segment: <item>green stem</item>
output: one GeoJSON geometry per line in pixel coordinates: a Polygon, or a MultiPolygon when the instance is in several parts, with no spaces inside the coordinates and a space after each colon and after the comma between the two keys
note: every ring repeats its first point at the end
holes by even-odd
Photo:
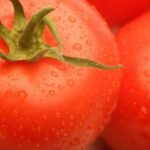
{"type": "Polygon", "coordinates": [[[36,28],[36,27],[43,18],[49,13],[55,9],[48,7],[47,7],[43,9],[34,14],[29,22],[25,28],[21,37],[20,36],[19,45],[21,48],[30,48],[33,44],[33,38],[34,32],[36,28]]]}
{"type": "Polygon", "coordinates": [[[23,8],[21,4],[18,0],[11,0],[12,3],[14,7],[15,16],[14,27],[15,29],[16,27],[20,29],[23,29],[26,24],[26,19],[25,14],[23,8]]]}
{"type": "Polygon", "coordinates": [[[4,39],[7,44],[9,44],[10,38],[10,32],[1,22],[0,20],[0,36],[4,39]]]}
{"type": "Polygon", "coordinates": [[[15,19],[13,28],[11,30],[7,29],[0,21],[0,35],[6,42],[9,48],[9,52],[7,54],[3,53],[4,52],[0,50],[0,58],[2,58],[8,61],[37,61],[40,59],[45,57],[52,58],[65,63],[69,63],[74,65],[88,67],[92,67],[104,70],[113,70],[117,69],[122,68],[122,65],[110,66],[102,64],[104,63],[99,63],[89,59],[85,58],[73,57],[67,56],[63,54],[63,45],[58,31],[55,25],[55,24],[50,18],[46,17],[46,15],[54,10],[53,8],[47,7],[39,11],[32,16],[30,21],[28,23],[26,19],[23,8],[19,0],[9,0],[13,3],[15,14],[15,19]],[[45,42],[43,38],[43,34],[45,26],[49,26],[48,27],[52,33],[58,45],[55,47],[49,45],[45,42]]]}
{"type": "Polygon", "coordinates": [[[92,67],[104,70],[115,70],[123,67],[123,66],[119,64],[120,65],[113,66],[109,66],[101,63],[95,62],[95,61],[84,58],[72,57],[63,55],[64,61],[69,63],[72,64],[83,67],[92,67]]]}
{"type": "Polygon", "coordinates": [[[55,24],[49,17],[45,17],[44,20],[45,23],[53,34],[53,35],[56,40],[58,44],[59,49],[61,54],[63,54],[63,46],[62,41],[59,34],[55,24]]]}

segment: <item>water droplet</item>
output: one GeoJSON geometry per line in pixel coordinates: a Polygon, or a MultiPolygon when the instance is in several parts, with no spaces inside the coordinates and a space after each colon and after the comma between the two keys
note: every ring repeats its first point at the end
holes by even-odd
{"type": "Polygon", "coordinates": [[[67,137],[68,134],[65,132],[63,136],[66,137],[67,137]]]}
{"type": "Polygon", "coordinates": [[[6,93],[5,93],[7,96],[12,94],[12,90],[10,89],[6,90],[6,93]]]}
{"type": "Polygon", "coordinates": [[[41,126],[37,127],[37,132],[39,132],[40,134],[41,130],[41,127],[39,127],[41,126]]]}
{"type": "Polygon", "coordinates": [[[58,118],[60,118],[60,113],[58,111],[56,114],[57,119],[58,118]]]}
{"type": "Polygon", "coordinates": [[[35,5],[35,3],[33,2],[31,2],[29,3],[30,7],[34,7],[35,5]]]}
{"type": "Polygon", "coordinates": [[[58,89],[61,91],[62,91],[64,87],[62,86],[64,85],[58,85],[58,89]]]}
{"type": "Polygon", "coordinates": [[[65,121],[62,121],[61,124],[63,126],[65,126],[65,121]]]}
{"type": "Polygon", "coordinates": [[[85,14],[84,13],[83,18],[88,21],[89,20],[89,16],[85,14]]]}
{"type": "Polygon", "coordinates": [[[81,51],[80,50],[82,49],[82,45],[79,43],[75,43],[72,48],[75,50],[81,51]]]}
{"type": "Polygon", "coordinates": [[[74,81],[72,80],[68,80],[67,85],[68,83],[69,87],[73,88],[75,85],[74,81]]]}
{"type": "Polygon", "coordinates": [[[60,136],[60,132],[58,131],[56,131],[56,138],[59,138],[60,136]]]}
{"type": "Polygon", "coordinates": [[[141,109],[141,111],[143,114],[147,114],[148,112],[147,108],[144,106],[142,106],[141,109]]]}
{"type": "Polygon", "coordinates": [[[70,119],[73,120],[74,120],[74,116],[72,115],[70,115],[70,119]]]}
{"type": "Polygon", "coordinates": [[[56,129],[54,128],[52,128],[53,133],[56,129]]]}
{"type": "Polygon", "coordinates": [[[22,103],[24,102],[23,99],[24,101],[27,97],[28,96],[26,92],[24,91],[19,91],[17,94],[17,95],[20,99],[22,103]]]}
{"type": "Polygon", "coordinates": [[[56,22],[57,22],[61,20],[61,17],[60,16],[56,16],[52,19],[56,22]]]}
{"type": "Polygon", "coordinates": [[[53,71],[51,73],[53,77],[58,77],[59,76],[57,72],[53,71]]]}
{"type": "Polygon", "coordinates": [[[76,22],[76,18],[72,16],[68,16],[70,17],[68,18],[70,22],[75,23],[76,22]]]}
{"type": "Polygon", "coordinates": [[[46,142],[48,142],[49,138],[50,137],[45,137],[43,141],[46,142]]]}
{"type": "Polygon", "coordinates": [[[94,130],[95,129],[95,125],[94,124],[90,124],[89,126],[88,124],[88,130],[94,130]]]}
{"type": "Polygon", "coordinates": [[[139,117],[142,119],[145,119],[148,112],[147,108],[144,106],[143,105],[140,109],[139,117]]]}
{"type": "Polygon", "coordinates": [[[20,131],[22,131],[23,127],[21,124],[18,129],[20,131]]]}
{"type": "Polygon", "coordinates": [[[95,108],[101,108],[101,104],[97,102],[96,102],[95,106],[97,107],[95,108]]]}
{"type": "Polygon", "coordinates": [[[48,92],[50,96],[54,96],[55,95],[55,91],[53,90],[49,90],[49,92],[48,92]]]}
{"type": "Polygon", "coordinates": [[[65,70],[66,72],[66,66],[62,64],[63,65],[58,65],[57,67],[59,70],[64,72],[65,70]]]}
{"type": "Polygon", "coordinates": [[[150,70],[146,70],[145,69],[144,74],[146,77],[150,77],[150,70]]]}
{"type": "Polygon", "coordinates": [[[15,109],[14,111],[14,115],[17,116],[18,114],[18,110],[15,109]]]}
{"type": "Polygon", "coordinates": [[[41,147],[40,144],[38,144],[35,146],[37,150],[38,149],[41,147]]]}
{"type": "Polygon", "coordinates": [[[88,46],[92,46],[92,41],[90,40],[86,40],[87,47],[88,46]]]}
{"type": "Polygon", "coordinates": [[[77,138],[75,138],[73,139],[69,142],[69,145],[72,147],[78,146],[80,144],[80,140],[77,138]]]}
{"type": "Polygon", "coordinates": [[[69,122],[69,126],[72,127],[73,127],[74,123],[73,125],[73,122],[69,122]]]}

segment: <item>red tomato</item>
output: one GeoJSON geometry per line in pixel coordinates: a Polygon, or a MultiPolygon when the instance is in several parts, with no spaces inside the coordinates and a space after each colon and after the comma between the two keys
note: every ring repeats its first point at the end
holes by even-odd
{"type": "Polygon", "coordinates": [[[100,138],[99,138],[91,145],[90,146],[88,150],[111,150],[109,148],[104,141],[105,140],[103,140],[100,138]]]}
{"type": "Polygon", "coordinates": [[[121,88],[119,96],[119,100],[118,105],[116,110],[113,114],[112,119],[110,123],[104,132],[104,136],[107,142],[116,150],[150,150],[150,37],[149,39],[150,31],[150,12],[147,13],[136,19],[132,21],[125,26],[117,33],[116,37],[119,47],[121,55],[121,60],[125,67],[121,84],[121,88]]]}
{"type": "Polygon", "coordinates": [[[124,22],[140,14],[144,11],[149,9],[150,7],[150,1],[148,0],[106,0],[87,0],[91,3],[95,5],[107,21],[110,26],[113,26],[124,22]]]}
{"type": "MultiPolygon", "coordinates": [[[[105,125],[108,121],[111,113],[115,107],[118,90],[120,71],[107,71],[90,68],[83,68],[71,65],[50,58],[46,58],[35,62],[10,62],[0,59],[0,150],[33,150],[37,149],[48,150],[79,150],[89,145],[101,132],[105,125]]],[[[20,0],[29,18],[35,11],[36,11],[45,6],[50,6],[57,9],[49,15],[55,22],[63,42],[65,48],[64,53],[71,56],[77,56],[91,59],[111,65],[118,64],[118,53],[115,41],[104,21],[95,10],[88,5],[85,1],[80,0],[80,4],[77,0],[42,0],[37,2],[36,0],[20,0]]],[[[13,9],[10,1],[0,0],[0,17],[3,23],[10,28],[12,26],[13,14],[13,9]]],[[[50,32],[46,30],[44,36],[47,42],[51,45],[56,45],[50,32]]],[[[4,50],[8,49],[2,38],[0,41],[0,48],[4,50]]]]}

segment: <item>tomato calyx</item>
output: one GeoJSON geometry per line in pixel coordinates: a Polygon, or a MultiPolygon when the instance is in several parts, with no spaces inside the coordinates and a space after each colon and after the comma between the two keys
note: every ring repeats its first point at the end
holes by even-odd
{"type": "Polygon", "coordinates": [[[0,57],[8,61],[36,61],[44,57],[46,57],[56,59],[63,62],[73,64],[79,66],[93,67],[96,68],[106,70],[114,70],[122,67],[122,65],[110,66],[95,62],[95,61],[84,58],[73,57],[67,56],[63,54],[63,45],[56,27],[54,22],[47,15],[53,11],[54,11],[54,8],[48,7],[46,7],[33,14],[29,22],[27,22],[27,20],[25,16],[24,10],[19,0],[11,0],[12,3],[14,8],[15,18],[13,28],[9,31],[0,21],[0,36],[4,39],[7,44],[9,48],[9,50],[8,54],[4,54],[1,50],[0,53],[0,57]],[[46,44],[42,37],[45,27],[46,25],[52,33],[56,41],[58,46],[54,47],[50,45],[46,44]]]}

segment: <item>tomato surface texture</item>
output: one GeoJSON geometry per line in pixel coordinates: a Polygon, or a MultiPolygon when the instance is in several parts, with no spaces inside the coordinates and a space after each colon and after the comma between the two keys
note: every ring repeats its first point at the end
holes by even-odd
{"type": "Polygon", "coordinates": [[[111,122],[106,129],[104,133],[104,136],[107,142],[116,150],[150,150],[150,37],[149,39],[150,31],[150,12],[146,12],[148,13],[144,14],[126,25],[117,33],[116,37],[119,47],[121,55],[121,60],[125,67],[123,73],[123,77],[121,83],[121,89],[120,91],[118,105],[116,110],[113,114],[111,122]]]}

